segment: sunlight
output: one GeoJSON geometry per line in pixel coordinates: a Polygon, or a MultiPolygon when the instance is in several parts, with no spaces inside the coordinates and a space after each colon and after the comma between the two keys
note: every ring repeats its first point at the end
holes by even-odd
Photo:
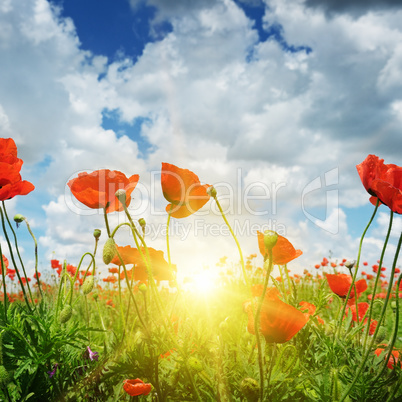
{"type": "Polygon", "coordinates": [[[195,274],[189,278],[187,280],[184,286],[187,291],[195,292],[201,294],[206,294],[210,293],[214,291],[216,287],[216,282],[217,276],[215,273],[205,270],[203,272],[195,274]]]}

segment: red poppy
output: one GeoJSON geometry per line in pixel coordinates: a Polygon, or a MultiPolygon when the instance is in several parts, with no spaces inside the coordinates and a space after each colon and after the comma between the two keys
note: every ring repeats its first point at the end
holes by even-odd
{"type": "Polygon", "coordinates": [[[33,191],[35,187],[30,182],[21,180],[20,172],[23,162],[22,160],[17,157],[17,148],[13,139],[9,138],[8,139],[0,138],[0,200],[3,201],[12,198],[17,195],[25,195],[33,191]]]}
{"type": "Polygon", "coordinates": [[[324,257],[321,263],[322,266],[327,266],[329,262],[327,258],[324,257]]]}
{"type": "MultiPolygon", "coordinates": [[[[3,255],[2,256],[3,262],[5,267],[8,273],[9,262],[7,258],[3,255]]],[[[0,274],[2,271],[2,267],[0,264],[0,274]]]]}
{"type": "Polygon", "coordinates": [[[115,274],[113,273],[118,273],[119,269],[118,271],[118,268],[114,267],[112,267],[108,269],[109,271],[109,273],[115,274]]]}
{"type": "MultiPolygon", "coordinates": [[[[146,281],[148,277],[145,263],[138,249],[130,246],[121,247],[117,245],[117,249],[125,265],[131,264],[135,264],[134,271],[134,280],[139,281],[146,281]]],[[[159,281],[164,280],[172,280],[173,271],[177,271],[176,265],[171,264],[171,269],[170,271],[168,262],[164,258],[164,252],[153,248],[149,247],[148,250],[153,274],[155,279],[159,281]]],[[[120,260],[116,254],[111,263],[118,265],[121,265],[120,260]]],[[[141,248],[142,254],[146,259],[146,252],[144,248],[141,248]]]]}
{"type": "Polygon", "coordinates": [[[151,391],[152,387],[152,385],[148,383],[143,383],[145,382],[138,378],[136,379],[130,380],[128,379],[124,380],[123,384],[123,388],[125,392],[129,394],[131,396],[148,395],[151,391]]]}
{"type": "MultiPolygon", "coordinates": [[[[284,265],[294,259],[298,257],[302,254],[302,250],[296,250],[293,246],[284,236],[278,235],[278,239],[276,245],[272,248],[273,260],[273,264],[280,265],[284,265]]],[[[264,234],[258,231],[258,242],[260,251],[263,256],[267,255],[269,253],[265,247],[264,240],[264,234]]]]}
{"type": "Polygon", "coordinates": [[[67,183],[75,197],[82,203],[88,207],[93,209],[102,208],[106,208],[106,212],[122,211],[124,209],[120,202],[115,195],[117,190],[122,189],[126,190],[126,206],[128,207],[131,201],[131,194],[137,184],[139,179],[139,175],[133,175],[128,178],[122,173],[118,171],[113,171],[106,169],[102,169],[93,172],[89,174],[85,172],[79,174],[77,178],[71,180],[67,183]]]}
{"type": "Polygon", "coordinates": [[[359,322],[362,320],[366,313],[369,308],[369,304],[365,302],[360,302],[362,303],[358,303],[358,316],[356,313],[356,304],[353,304],[349,306],[350,309],[352,313],[352,320],[355,322],[357,322],[357,317],[359,318],[359,322]]]}
{"type": "MultiPolygon", "coordinates": [[[[390,369],[392,369],[399,363],[399,365],[402,369],[402,363],[400,362],[399,361],[400,354],[400,352],[396,350],[393,350],[389,359],[387,363],[387,367],[390,369]]],[[[383,348],[377,348],[374,353],[378,356],[382,355],[381,354],[385,349],[383,348]]]]}
{"type": "Polygon", "coordinates": [[[166,206],[166,210],[173,218],[184,218],[196,212],[206,204],[210,198],[210,197],[206,190],[211,186],[207,184],[201,186],[198,176],[189,170],[180,168],[174,165],[166,163],[162,163],[161,180],[162,189],[164,197],[170,204],[166,206]]]}
{"type": "Polygon", "coordinates": [[[52,259],[51,262],[51,267],[52,269],[56,269],[61,268],[61,264],[58,260],[54,259],[52,259]]]}
{"type": "Polygon", "coordinates": [[[374,155],[368,155],[366,159],[360,164],[356,166],[363,185],[367,191],[371,196],[370,201],[375,205],[378,197],[380,202],[386,205],[394,212],[402,215],[402,167],[392,164],[384,164],[384,160],[374,155]]]}
{"type": "MultiPolygon", "coordinates": [[[[273,293],[268,292],[263,302],[260,317],[260,329],[262,334],[265,338],[266,342],[271,343],[283,343],[288,341],[302,329],[309,319],[302,312],[290,305],[283,302],[273,293]]],[[[250,301],[245,303],[244,308],[248,315],[248,324],[247,328],[250,333],[255,334],[253,309],[250,301]]]]}
{"type": "MultiPolygon", "coordinates": [[[[338,273],[339,274],[326,274],[327,281],[329,286],[334,293],[343,298],[346,297],[352,282],[352,279],[350,275],[338,273]]],[[[367,283],[365,279],[361,279],[355,282],[356,290],[358,294],[363,293],[367,288],[367,283]]],[[[355,294],[354,295],[354,290],[353,288],[350,294],[350,298],[354,298],[355,294]]]]}

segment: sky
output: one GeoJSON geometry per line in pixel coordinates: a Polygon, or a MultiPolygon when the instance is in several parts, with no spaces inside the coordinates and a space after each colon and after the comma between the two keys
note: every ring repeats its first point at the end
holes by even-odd
{"type": "MultiPolygon", "coordinates": [[[[371,153],[390,163],[401,164],[402,134],[402,1],[230,0],[187,1],[183,0],[0,0],[0,137],[15,139],[23,162],[22,176],[37,187],[33,193],[7,201],[8,214],[21,213],[27,218],[38,240],[40,269],[48,270],[51,257],[77,265],[82,254],[93,249],[93,229],[102,228],[101,247],[106,239],[103,216],[99,210],[90,210],[73,199],[66,183],[80,172],[107,168],[141,176],[129,209],[134,219],[146,218],[148,246],[167,252],[164,233],[167,217],[159,180],[162,161],[195,171],[202,183],[213,184],[242,245],[244,255],[258,253],[256,230],[272,229],[288,238],[304,254],[288,266],[294,272],[310,269],[324,257],[356,259],[361,234],[374,211],[355,168],[371,153]]],[[[231,265],[240,261],[236,247],[212,200],[197,215],[172,221],[171,252],[181,277],[207,266],[213,270],[220,257],[227,256],[231,265]]],[[[381,206],[367,234],[361,258],[373,265],[379,259],[389,220],[389,209],[381,206]]],[[[33,245],[23,225],[17,231],[23,256],[33,270],[33,245]]],[[[385,265],[390,267],[402,225],[401,216],[395,216],[391,240],[385,255],[385,265]]],[[[127,232],[118,232],[116,240],[121,245],[132,244],[127,232]]],[[[109,215],[112,226],[125,221],[122,212],[109,215]]],[[[99,272],[106,276],[107,269],[98,257],[99,272]]],[[[260,254],[255,263],[262,265],[260,254]]]]}

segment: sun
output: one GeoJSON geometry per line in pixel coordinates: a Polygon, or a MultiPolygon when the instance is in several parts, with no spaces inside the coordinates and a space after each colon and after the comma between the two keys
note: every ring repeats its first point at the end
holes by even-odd
{"type": "Polygon", "coordinates": [[[196,293],[205,295],[211,293],[216,289],[216,285],[217,275],[214,273],[204,269],[201,273],[197,273],[191,276],[191,280],[187,282],[184,286],[186,290],[196,293]]]}

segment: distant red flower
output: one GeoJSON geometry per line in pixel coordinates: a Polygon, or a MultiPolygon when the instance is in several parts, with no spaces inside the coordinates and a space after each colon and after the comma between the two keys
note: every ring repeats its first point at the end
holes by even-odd
{"type": "Polygon", "coordinates": [[[380,202],[386,205],[394,212],[402,215],[402,167],[392,164],[384,164],[384,160],[374,155],[368,155],[366,159],[360,164],[356,166],[363,185],[367,191],[371,196],[370,201],[375,205],[378,199],[380,202]]]}
{"type": "Polygon", "coordinates": [[[199,210],[201,208],[207,203],[210,197],[206,190],[211,186],[209,184],[201,185],[198,176],[189,170],[180,168],[174,165],[167,163],[162,163],[161,180],[161,184],[164,197],[170,204],[166,206],[166,210],[173,218],[183,218],[188,216],[199,210]]]}
{"type": "MultiPolygon", "coordinates": [[[[266,342],[271,343],[283,343],[288,341],[302,329],[309,319],[300,311],[292,306],[281,301],[274,293],[268,292],[263,302],[260,317],[260,329],[262,334],[265,338],[266,342]]],[[[247,328],[250,333],[255,334],[253,308],[250,300],[243,305],[248,315],[248,324],[247,328]]]]}
{"type": "Polygon", "coordinates": [[[364,264],[362,265],[367,266],[368,264],[368,262],[366,261],[362,263],[364,264]]]}
{"type": "Polygon", "coordinates": [[[33,278],[37,280],[37,277],[40,278],[41,274],[42,273],[38,272],[38,276],[35,272],[33,275],[33,278]]]}
{"type": "Polygon", "coordinates": [[[56,269],[61,268],[61,262],[60,264],[59,260],[53,259],[51,261],[51,267],[52,269],[56,269]]]}
{"type": "Polygon", "coordinates": [[[349,307],[352,313],[352,320],[355,322],[357,322],[357,317],[359,318],[359,322],[361,321],[369,308],[369,304],[365,302],[360,302],[362,303],[358,303],[358,315],[356,312],[356,305],[354,304],[350,305],[349,307]]]}
{"type": "Polygon", "coordinates": [[[331,267],[335,268],[337,265],[336,263],[332,262],[331,263],[331,267]]]}
{"type": "Polygon", "coordinates": [[[139,175],[133,175],[128,178],[120,171],[112,171],[107,169],[103,169],[88,173],[79,173],[78,177],[71,180],[67,183],[75,197],[79,201],[88,207],[93,209],[102,208],[106,208],[106,212],[122,211],[123,207],[115,195],[117,190],[122,189],[126,190],[126,206],[129,207],[131,200],[131,194],[137,184],[139,179],[139,175]]]}
{"type": "Polygon", "coordinates": [[[321,263],[322,266],[327,266],[329,262],[327,258],[324,257],[321,263]]]}
{"type": "MultiPolygon", "coordinates": [[[[327,281],[330,288],[334,293],[343,298],[346,296],[352,283],[352,279],[350,275],[337,273],[339,274],[326,274],[327,281]]],[[[356,280],[355,284],[358,295],[363,292],[367,289],[367,283],[365,279],[361,279],[357,281],[356,280]]],[[[350,294],[350,298],[355,298],[354,289],[353,288],[350,294]]]]}
{"type": "MultiPolygon", "coordinates": [[[[278,239],[276,245],[272,249],[273,260],[273,264],[280,265],[284,265],[303,254],[301,250],[296,250],[290,242],[284,237],[278,234],[278,239]]],[[[258,231],[257,233],[258,237],[258,243],[261,254],[264,256],[268,254],[268,252],[265,247],[264,240],[264,234],[258,231]]]]}
{"type": "Polygon", "coordinates": [[[118,273],[119,271],[119,269],[115,267],[111,267],[107,269],[110,271],[108,272],[113,274],[115,273],[118,273]]]}
{"type": "Polygon", "coordinates": [[[23,162],[22,160],[17,157],[17,148],[13,139],[9,138],[8,139],[0,138],[0,200],[3,201],[12,198],[17,195],[25,195],[33,191],[35,187],[30,182],[21,180],[20,172],[23,162]]]}
{"type": "Polygon", "coordinates": [[[129,394],[131,396],[148,395],[151,391],[152,387],[152,385],[148,383],[145,383],[141,380],[137,378],[137,379],[130,380],[128,379],[124,380],[123,384],[123,388],[125,392],[129,394]]]}
{"type": "MultiPolygon", "coordinates": [[[[3,255],[2,256],[3,262],[5,267],[8,273],[7,267],[8,268],[9,266],[9,262],[7,258],[3,255]]],[[[2,271],[2,267],[0,264],[0,274],[2,271]]]]}
{"type": "Polygon", "coordinates": [[[316,264],[315,267],[317,269],[318,269],[322,266],[320,264],[316,264]]]}
{"type": "MultiPolygon", "coordinates": [[[[402,366],[401,362],[399,360],[400,356],[400,352],[396,350],[393,350],[389,359],[387,363],[387,367],[390,369],[393,369],[396,365],[402,366]]],[[[381,354],[385,349],[383,348],[377,348],[374,353],[378,356],[382,355],[381,354]]]]}

